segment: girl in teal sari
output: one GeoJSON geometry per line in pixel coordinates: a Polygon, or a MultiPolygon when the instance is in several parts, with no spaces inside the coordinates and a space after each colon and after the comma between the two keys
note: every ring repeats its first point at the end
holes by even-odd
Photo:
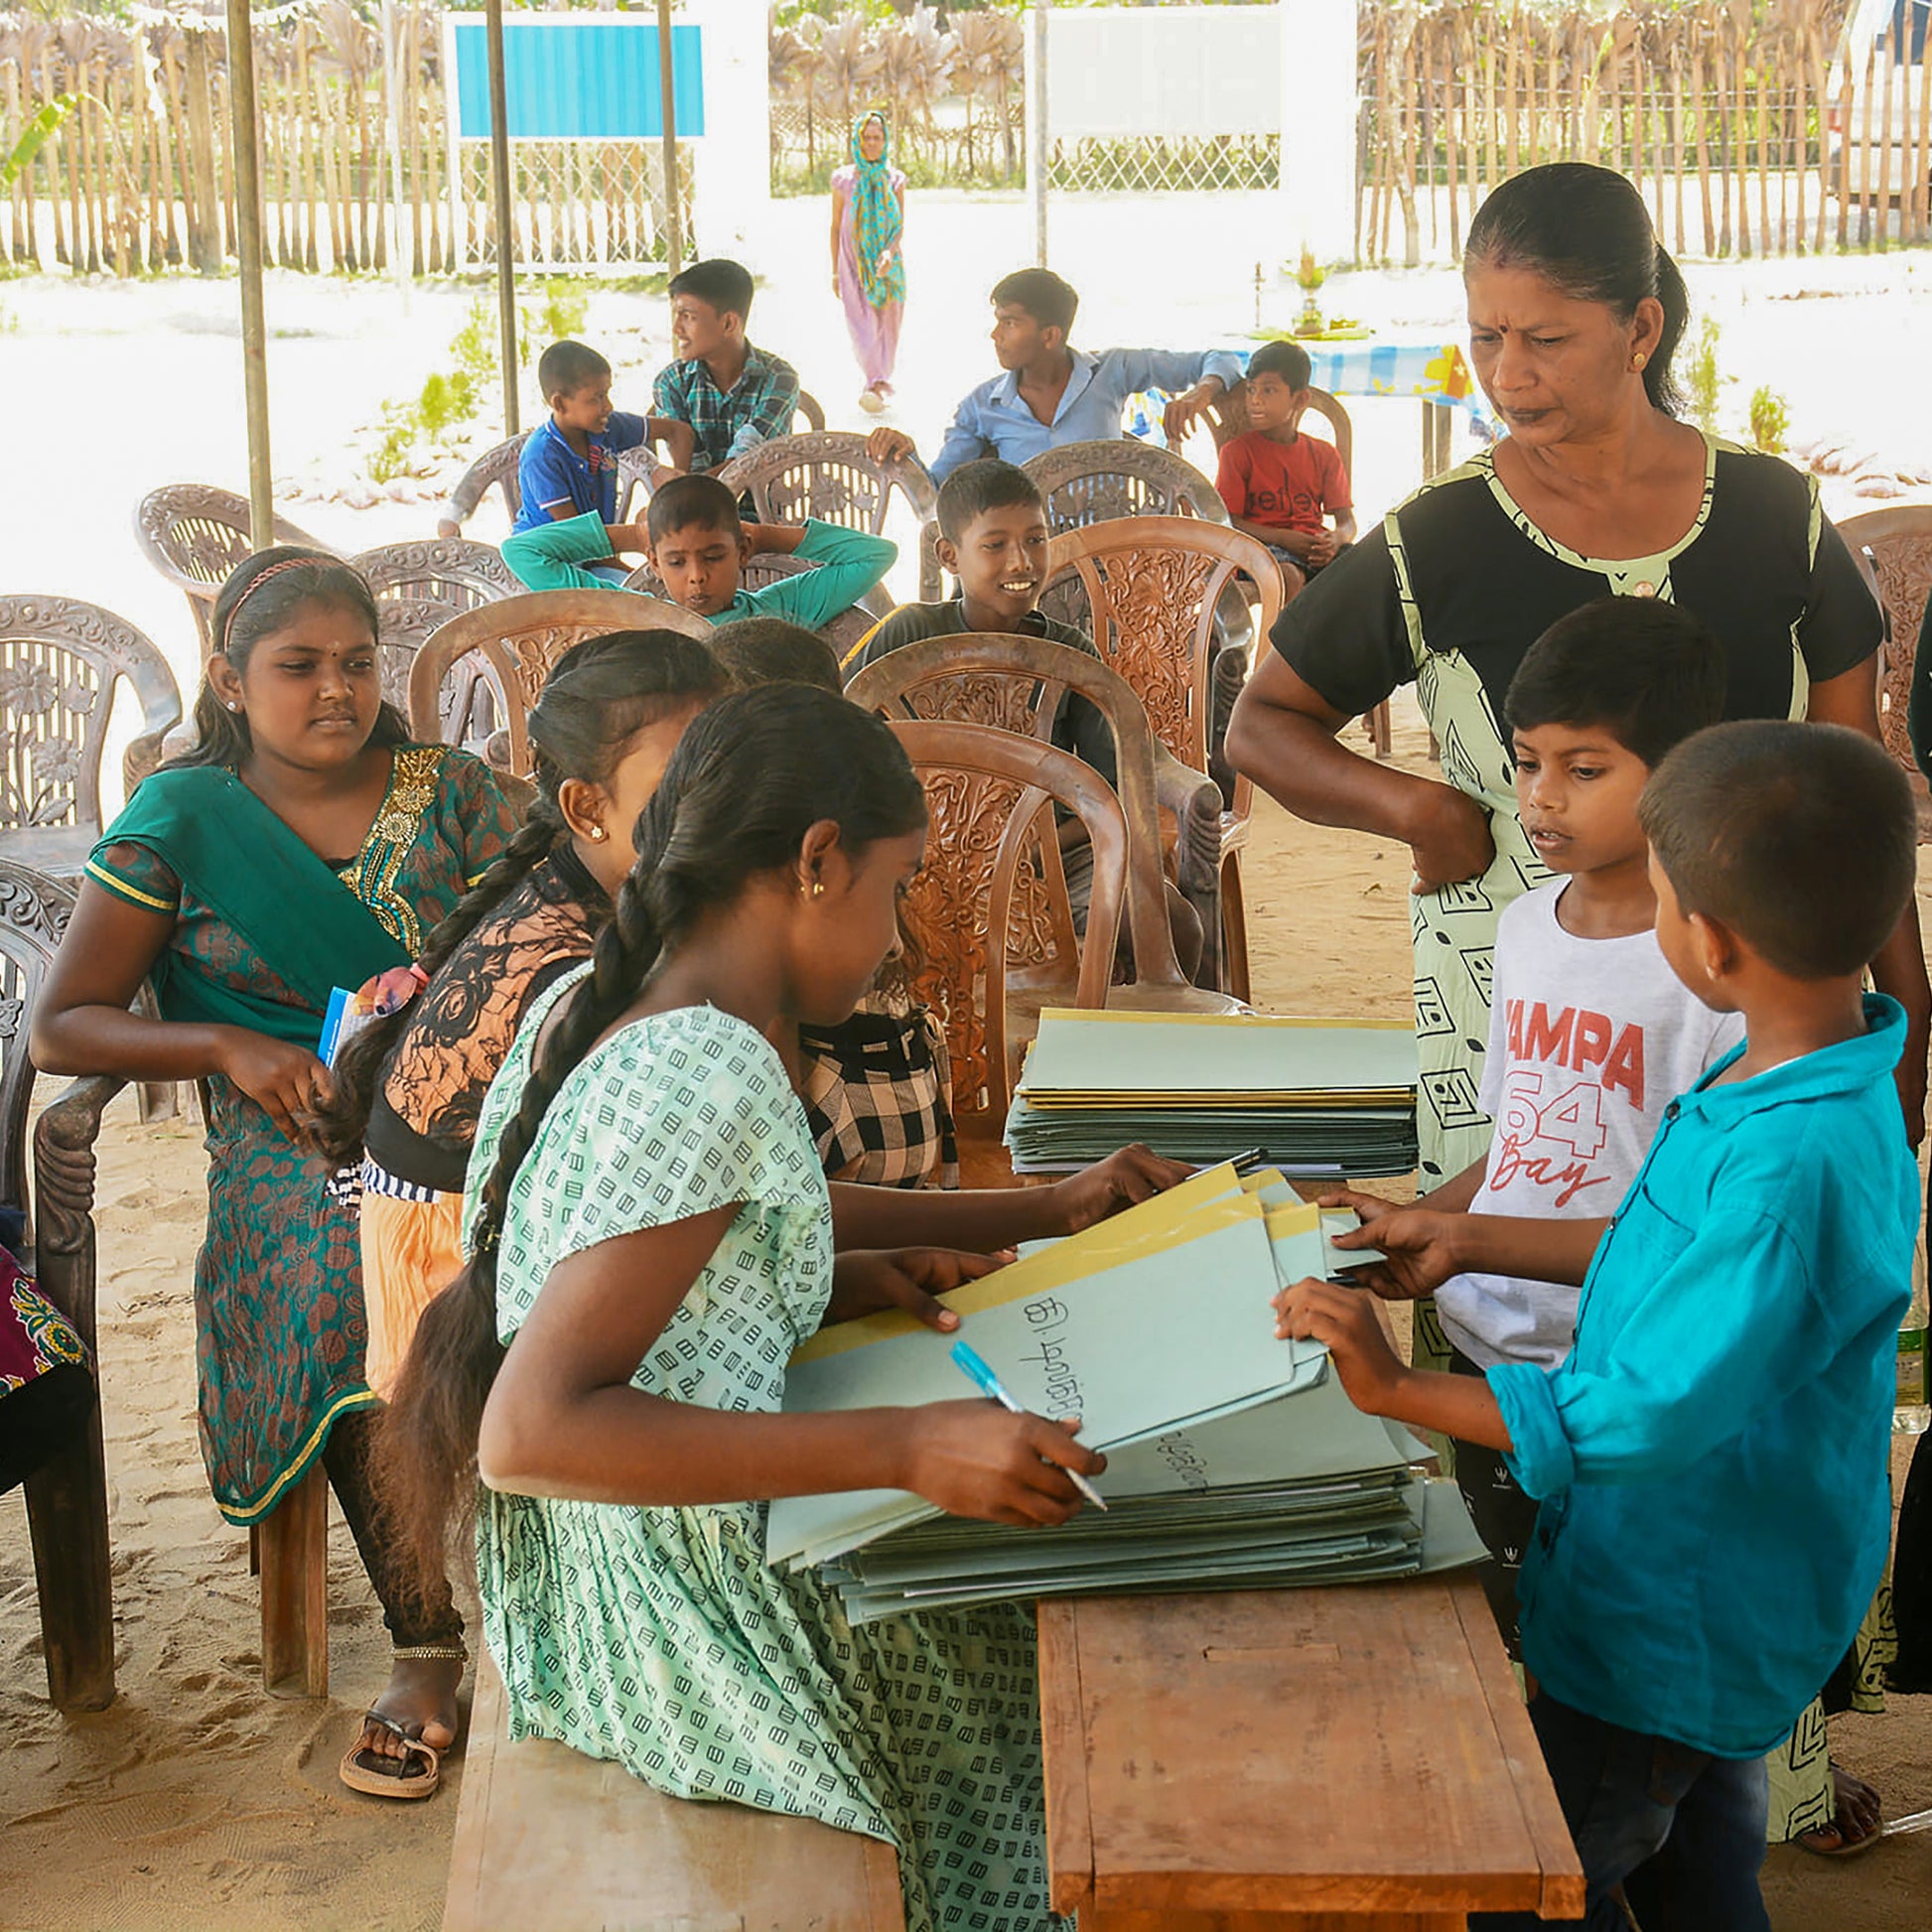
{"type": "Polygon", "coordinates": [[[511,837],[515,822],[487,769],[460,751],[410,744],[405,720],[381,699],[376,670],[376,613],[365,584],[335,558],[280,548],[248,559],[221,588],[212,620],[217,646],[196,705],[199,746],[145,781],[91,855],[70,924],[34,1019],[35,1062],[46,1072],[207,1082],[210,1204],[196,1273],[201,1439],[215,1502],[232,1524],[260,1522],[321,1457],[357,1543],[398,1651],[395,1673],[343,1766],[356,1787],[415,1797],[435,1788],[437,1753],[454,1740],[462,1627],[446,1586],[427,1594],[405,1587],[368,1503],[367,1434],[376,1400],[366,1386],[356,1207],[335,1198],[309,1123],[330,1082],[316,1051],[330,991],[407,964],[511,837]],[[127,1010],[144,980],[154,985],[160,1020],[127,1010]]]}

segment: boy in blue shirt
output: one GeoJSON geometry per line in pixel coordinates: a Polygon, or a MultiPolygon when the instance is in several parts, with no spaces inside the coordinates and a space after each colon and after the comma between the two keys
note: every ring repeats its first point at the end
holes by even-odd
{"type": "Polygon", "coordinates": [[[1837,726],[1745,721],[1701,732],[1667,756],[1642,797],[1661,947],[1673,970],[1710,1008],[1743,1015],[1746,1040],[1670,1107],[1635,1181],[1607,1223],[1396,1210],[1342,1241],[1389,1254],[1387,1292],[1412,1296],[1468,1269],[1583,1286],[1573,1351],[1556,1369],[1506,1362],[1479,1379],[1408,1370],[1397,1360],[1361,1292],[1308,1280],[1278,1298],[1281,1334],[1321,1339],[1358,1408],[1497,1449],[1541,1510],[1519,1584],[1524,1661],[1537,1687],[1529,1710],[1587,1876],[1587,1932],[1623,1928],[1618,1886],[1647,1932],[1769,1932],[1756,1875],[1764,1853],[1765,1752],[1789,1727],[1848,1648],[1881,1574],[1890,1527],[1887,1473],[1896,1329],[1908,1300],[1919,1191],[1893,1077],[1906,1027],[1895,1002],[1863,991],[1863,971],[1911,898],[1916,823],[1904,774],[1872,741],[1837,726]]]}
{"type": "MultiPolygon", "coordinates": [[[[587,345],[567,339],[550,345],[538,360],[538,383],[552,413],[526,439],[518,462],[520,508],[512,526],[513,533],[537,528],[553,520],[595,514],[608,527],[617,525],[617,459],[623,452],[651,441],[664,441],[675,452],[683,449],[687,430],[680,424],[614,410],[611,399],[612,367],[603,355],[587,345]]],[[[625,572],[610,543],[592,574],[602,582],[621,582],[625,572]]]]}
{"type": "Polygon", "coordinates": [[[671,600],[716,624],[758,616],[780,618],[811,629],[828,622],[878,584],[897,557],[897,545],[881,537],[812,519],[799,525],[743,524],[732,490],[710,476],[683,476],[662,484],[650,498],[647,523],[607,527],[592,513],[510,534],[500,548],[504,560],[518,580],[531,590],[609,587],[588,568],[610,551],[645,552],[671,600]],[[751,591],[741,587],[742,566],[754,554],[793,554],[816,567],[751,591]]]}

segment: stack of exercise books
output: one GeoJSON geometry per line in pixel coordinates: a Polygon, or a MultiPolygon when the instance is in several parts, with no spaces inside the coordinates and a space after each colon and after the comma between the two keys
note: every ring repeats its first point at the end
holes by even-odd
{"type": "MultiPolygon", "coordinates": [[[[1074,1238],[1038,1246],[1009,1267],[941,1298],[963,1317],[958,1332],[1025,1408],[1048,1417],[1080,1416],[1080,1440],[1110,1456],[1096,1484],[1107,1509],[1084,1508],[1061,1529],[1025,1531],[944,1516],[917,1496],[890,1490],[778,1500],[767,1513],[767,1557],[777,1565],[819,1567],[858,1623],[904,1612],[1041,1595],[1322,1584],[1398,1577],[1478,1560],[1481,1552],[1454,1486],[1426,1480],[1414,1465],[1428,1451],[1404,1432],[1352,1408],[1318,1343],[1276,1340],[1272,1300],[1282,1285],[1363,1260],[1331,1249],[1332,1234],[1355,1220],[1300,1205],[1278,1173],[1239,1177],[1226,1164],[1074,1238]]],[[[951,1356],[952,1339],[894,1312],[826,1329],[792,1359],[786,1409],[822,1412],[962,1398],[976,1391],[951,1356]]]]}
{"type": "Polygon", "coordinates": [[[1200,1164],[1232,1159],[1259,1148],[1282,1173],[1302,1176],[1389,1175],[1415,1167],[1418,1057],[1410,1024],[1379,1025],[1242,1015],[1210,1016],[1050,1009],[1043,1013],[1008,1117],[1005,1138],[1017,1173],[1074,1171],[1138,1140],[1170,1158],[1200,1164]]]}

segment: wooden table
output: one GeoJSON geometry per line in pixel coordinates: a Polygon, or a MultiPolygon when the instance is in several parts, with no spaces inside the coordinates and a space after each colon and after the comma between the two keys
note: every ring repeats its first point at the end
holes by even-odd
{"type": "Polygon", "coordinates": [[[1481,1588],[1470,1576],[1328,1588],[1050,1600],[1039,1604],[1039,1651],[1052,1907],[1079,1914],[1083,1932],[1449,1932],[1472,1910],[1531,1911],[1570,1920],[1583,1916],[1584,1877],[1481,1588]]]}

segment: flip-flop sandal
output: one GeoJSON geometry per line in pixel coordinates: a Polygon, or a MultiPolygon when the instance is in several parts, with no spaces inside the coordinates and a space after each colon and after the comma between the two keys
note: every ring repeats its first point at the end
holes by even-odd
{"type": "MultiPolygon", "coordinates": [[[[1795,1842],[1806,1851],[1821,1858],[1842,1859],[1857,1857],[1873,1848],[1885,1834],[1882,1814],[1874,1817],[1869,1829],[1858,1837],[1851,1837],[1837,1816],[1827,1825],[1799,1835],[1795,1842]]],[[[1877,1793],[1863,1781],[1844,1771],[1834,1763],[1830,1767],[1836,1805],[1840,1781],[1863,1789],[1877,1805],[1877,1793]]]]}
{"type": "Polygon", "coordinates": [[[1801,1834],[1795,1841],[1800,1848],[1816,1856],[1832,1859],[1854,1858],[1871,1850],[1885,1836],[1881,1824],[1859,1839],[1848,1839],[1836,1823],[1801,1834]]]}
{"type": "Polygon", "coordinates": [[[373,1710],[366,1713],[362,1725],[386,1730],[403,1744],[405,1754],[399,1758],[376,1756],[358,1743],[352,1744],[339,1764],[339,1777],[348,1788],[364,1794],[397,1801],[409,1801],[432,1796],[440,1782],[441,1753],[406,1731],[402,1725],[373,1710]]]}

